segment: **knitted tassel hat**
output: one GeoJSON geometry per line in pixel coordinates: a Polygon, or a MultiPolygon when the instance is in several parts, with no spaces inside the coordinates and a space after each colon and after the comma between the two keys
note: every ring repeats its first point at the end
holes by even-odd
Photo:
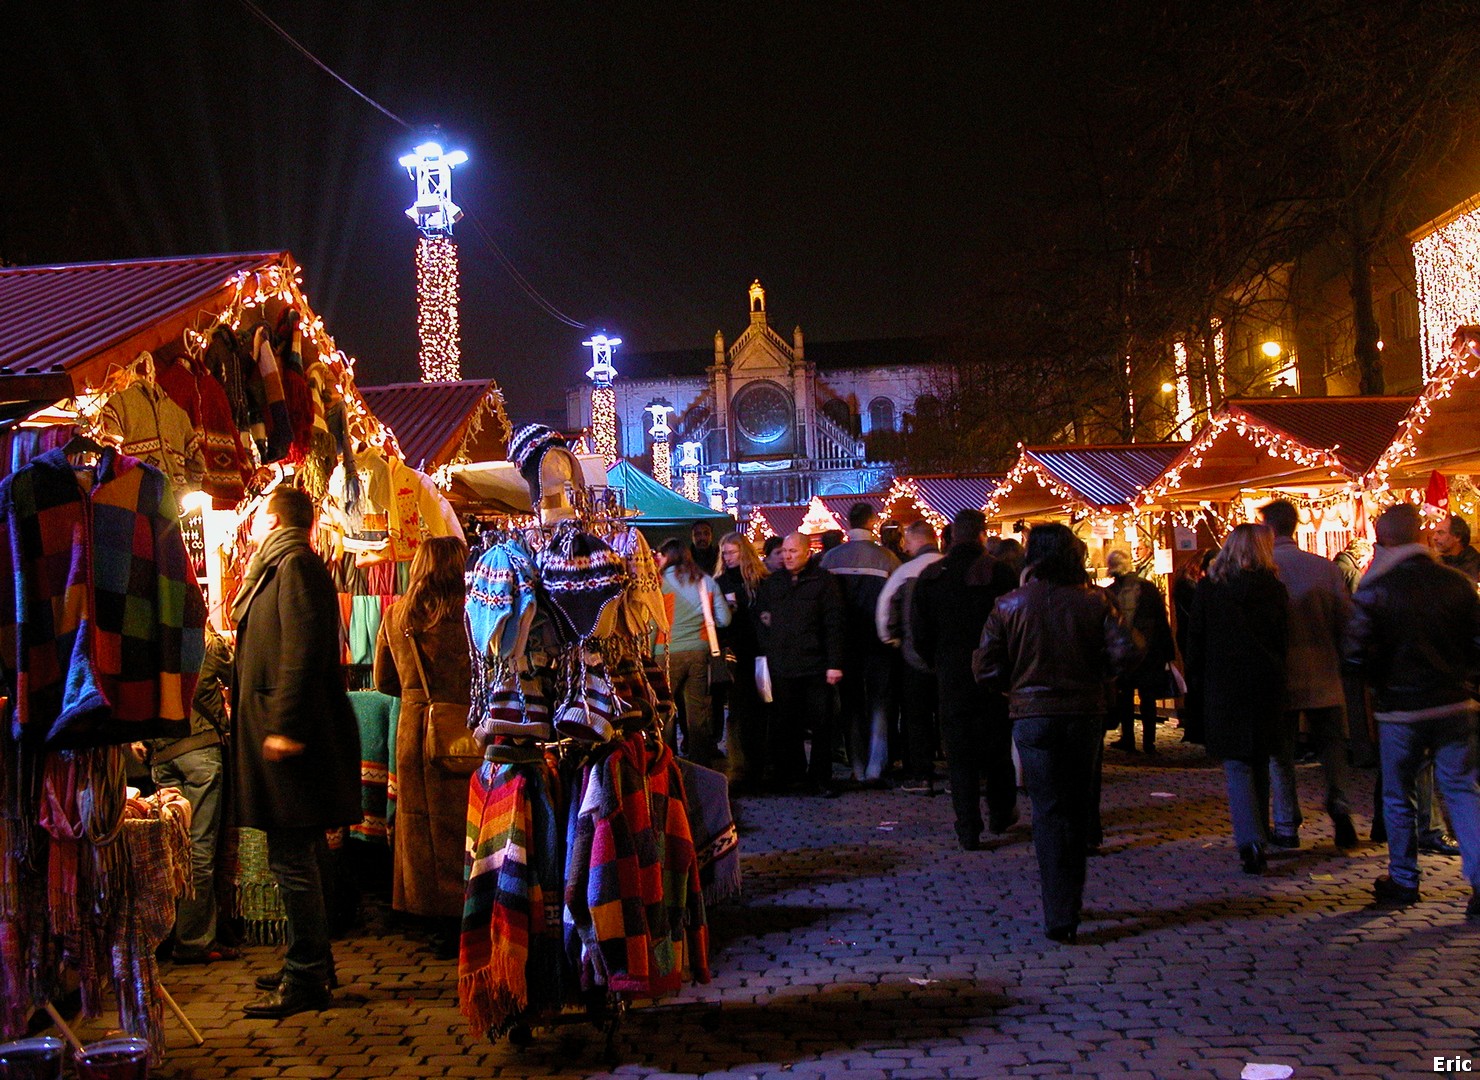
{"type": "Polygon", "coordinates": [[[541,466],[547,453],[554,452],[563,454],[570,458],[571,475],[578,479],[581,475],[580,469],[565,439],[557,432],[545,425],[531,424],[518,429],[511,438],[509,448],[509,459],[515,463],[529,488],[532,501],[537,508],[546,494],[542,477],[541,466]]]}
{"type": "Polygon", "coordinates": [[[573,522],[562,522],[548,546],[535,557],[541,584],[554,608],[574,638],[581,640],[593,635],[607,607],[616,602],[626,588],[629,578],[623,559],[598,537],[584,532],[573,522]]]}
{"type": "Polygon", "coordinates": [[[487,657],[498,651],[499,640],[507,622],[513,614],[513,603],[516,576],[506,546],[495,543],[483,553],[473,570],[465,604],[473,646],[479,655],[487,657]]]}
{"type": "Polygon", "coordinates": [[[492,691],[488,716],[478,727],[479,740],[486,742],[499,737],[548,741],[554,736],[548,720],[548,707],[544,705],[542,716],[539,720],[527,713],[523,687],[517,675],[509,672],[492,691]]]}
{"type": "Polygon", "coordinates": [[[583,678],[573,688],[573,696],[557,711],[554,726],[557,733],[580,741],[602,743],[610,741],[617,733],[614,724],[617,714],[617,702],[603,669],[598,666],[587,669],[583,678]]]}

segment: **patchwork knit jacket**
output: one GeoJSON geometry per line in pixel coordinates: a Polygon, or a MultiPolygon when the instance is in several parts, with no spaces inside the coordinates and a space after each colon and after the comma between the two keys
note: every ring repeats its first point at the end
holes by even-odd
{"type": "Polygon", "coordinates": [[[205,603],[190,573],[170,480],[158,469],[109,449],[100,458],[91,487],[84,487],[63,451],[54,449],[0,482],[0,645],[0,677],[12,699],[14,736],[40,740],[57,749],[94,746],[189,734],[189,707],[204,654],[205,603]]]}

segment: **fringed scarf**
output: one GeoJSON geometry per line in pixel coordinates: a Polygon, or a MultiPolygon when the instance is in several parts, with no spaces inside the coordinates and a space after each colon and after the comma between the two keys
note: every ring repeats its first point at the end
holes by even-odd
{"type": "Polygon", "coordinates": [[[686,808],[699,870],[699,877],[706,907],[740,895],[742,886],[738,834],[730,804],[728,782],[722,773],[680,759],[678,763],[684,785],[686,808]]]}
{"type": "Polygon", "coordinates": [[[227,830],[222,863],[227,869],[236,916],[242,919],[248,940],[257,944],[280,944],[286,940],[286,913],[276,881],[269,869],[265,833],[255,829],[240,827],[227,830]]]}
{"type": "Polygon", "coordinates": [[[461,1007],[476,1034],[502,1034],[518,1018],[558,1011],[565,1004],[569,982],[561,945],[561,914],[563,850],[558,778],[546,763],[500,766],[485,763],[471,779],[469,793],[467,884],[459,963],[459,994],[461,1007]]]}

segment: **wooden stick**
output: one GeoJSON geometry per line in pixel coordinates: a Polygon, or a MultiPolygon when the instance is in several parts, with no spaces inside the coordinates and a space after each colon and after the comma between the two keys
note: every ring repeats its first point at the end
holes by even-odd
{"type": "Polygon", "coordinates": [[[44,1008],[54,1024],[77,1053],[82,1053],[83,1047],[76,1035],[51,1002],[47,1002],[44,1008]]]}
{"type": "Polygon", "coordinates": [[[205,1041],[203,1037],[191,1022],[166,988],[160,982],[158,989],[165,1003],[185,1028],[197,1047],[203,1045],[205,1041]]]}

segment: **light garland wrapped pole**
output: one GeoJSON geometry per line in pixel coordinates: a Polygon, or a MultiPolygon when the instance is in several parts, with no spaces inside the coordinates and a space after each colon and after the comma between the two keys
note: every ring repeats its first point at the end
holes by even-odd
{"type": "Polygon", "coordinates": [[[405,212],[421,232],[415,256],[418,314],[419,360],[423,382],[460,381],[459,279],[457,249],[452,236],[453,225],[464,215],[451,198],[452,168],[469,160],[465,151],[445,153],[439,143],[426,141],[398,160],[417,183],[417,199],[405,212]]]}
{"type": "Polygon", "coordinates": [[[682,495],[692,502],[698,503],[701,497],[700,482],[700,472],[702,465],[700,454],[703,445],[696,441],[688,441],[680,444],[679,448],[680,454],[679,467],[682,479],[682,495]]]}
{"type": "Polygon", "coordinates": [[[617,425],[615,392],[612,383],[618,373],[612,363],[612,350],[622,342],[620,338],[608,337],[603,331],[581,344],[592,350],[593,362],[586,374],[593,384],[591,403],[591,422],[592,452],[602,457],[606,467],[610,468],[617,460],[617,425]]]}
{"type": "Polygon", "coordinates": [[[672,476],[671,451],[669,441],[671,430],[667,418],[674,410],[672,406],[662,403],[656,403],[646,407],[645,411],[652,416],[652,423],[648,433],[653,437],[652,462],[653,476],[658,482],[671,489],[673,485],[672,476]]]}

